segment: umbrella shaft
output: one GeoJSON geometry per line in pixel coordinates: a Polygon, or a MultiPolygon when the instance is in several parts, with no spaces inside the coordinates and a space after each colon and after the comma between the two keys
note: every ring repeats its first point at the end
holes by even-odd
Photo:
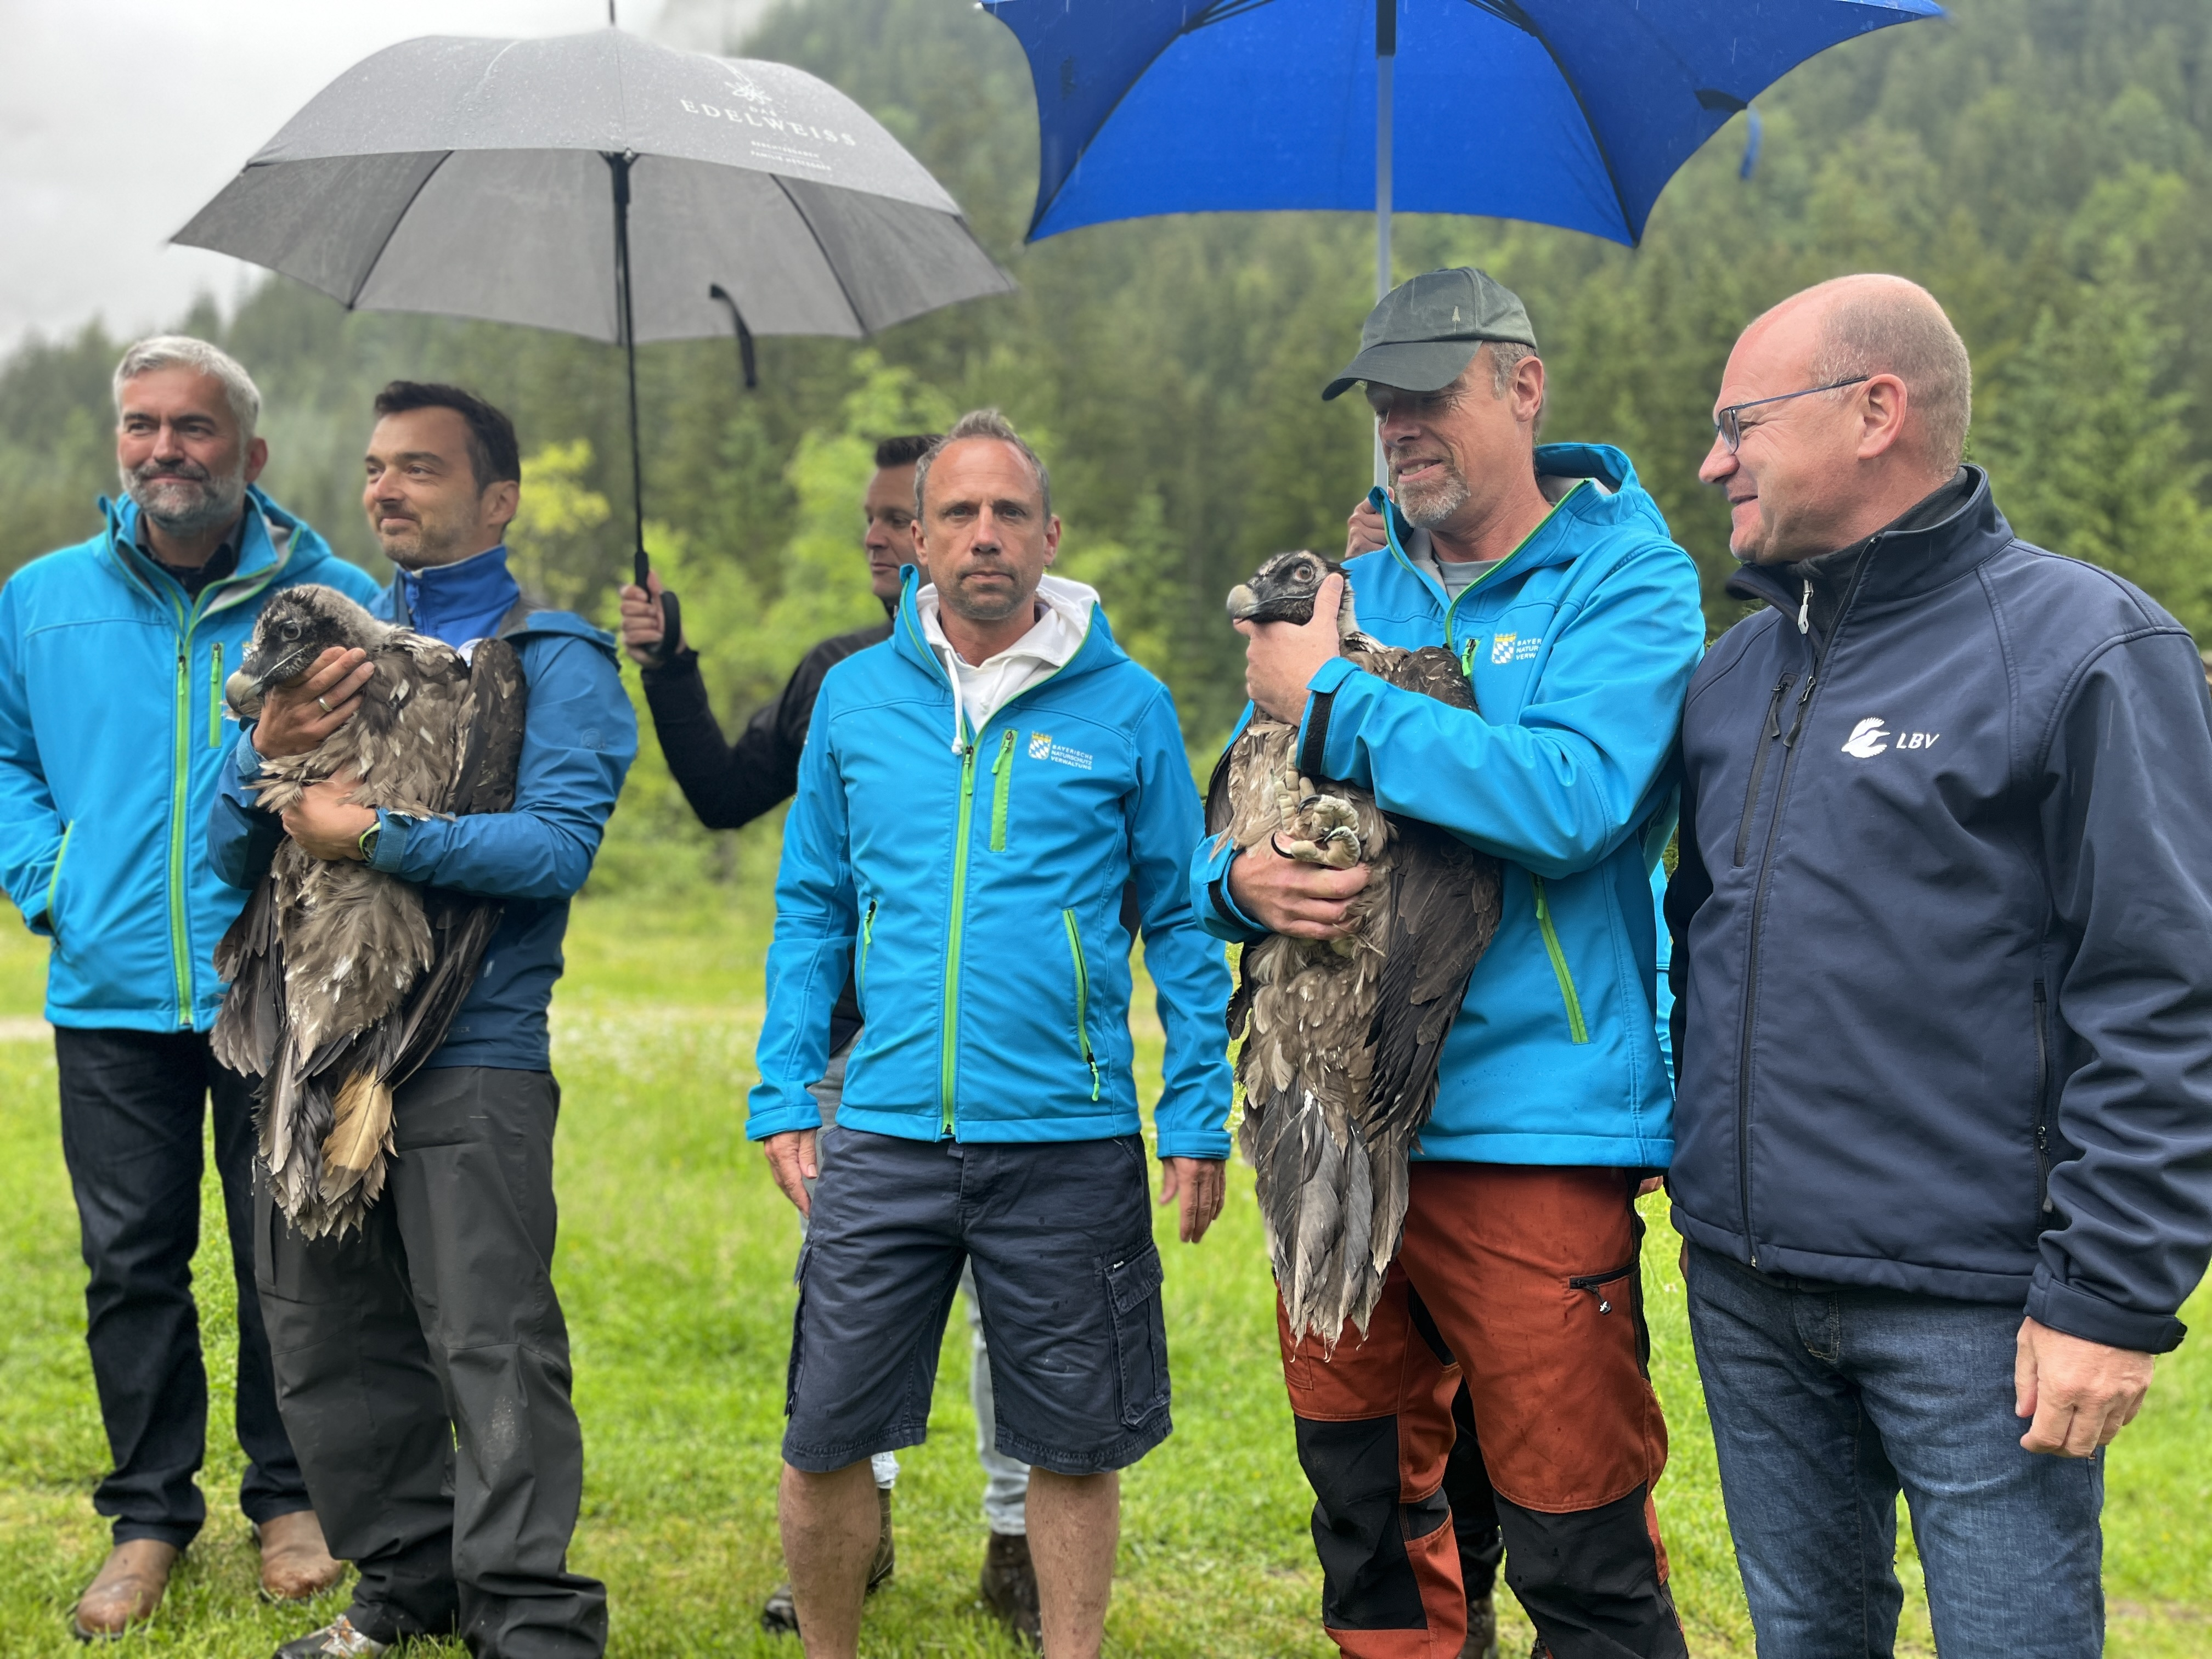
{"type": "Polygon", "coordinates": [[[649,567],[644,544],[644,520],[636,362],[629,229],[630,155],[606,155],[612,174],[617,287],[626,368],[629,444],[634,506],[634,575],[637,585],[645,586],[649,567]]]}
{"type": "MultiPolygon", "coordinates": [[[[1396,0],[1376,0],[1376,300],[1378,303],[1392,289],[1391,222],[1393,200],[1392,170],[1393,109],[1396,0]]],[[[1373,476],[1376,486],[1388,486],[1389,476],[1378,425],[1374,442],[1373,476]]]]}

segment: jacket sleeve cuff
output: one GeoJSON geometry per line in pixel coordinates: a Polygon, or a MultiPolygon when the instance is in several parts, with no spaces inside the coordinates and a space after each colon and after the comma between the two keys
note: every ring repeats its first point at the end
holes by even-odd
{"type": "Polygon", "coordinates": [[[2049,1277],[2047,1268],[2038,1268],[2024,1309],[2027,1316],[2051,1328],[2083,1340],[2130,1351],[2156,1353],[2171,1352],[2180,1345],[2188,1328],[2176,1317],[2130,1311],[2049,1277]]]}
{"type": "Polygon", "coordinates": [[[1361,672],[1350,660],[1338,657],[1323,665],[1308,682],[1309,697],[1300,721],[1296,754],[1298,769],[1310,777],[1329,775],[1326,764],[1327,743],[1338,690],[1348,678],[1361,672]]]}
{"type": "Polygon", "coordinates": [[[1239,850],[1219,837],[1212,837],[1200,844],[1194,871],[1194,908],[1203,929],[1213,937],[1234,942],[1249,943],[1263,936],[1267,930],[1240,910],[1229,891],[1228,874],[1239,850]],[[1216,841],[1224,842],[1217,849],[1216,841]]]}
{"type": "Polygon", "coordinates": [[[410,836],[418,826],[416,820],[407,816],[377,809],[378,836],[368,862],[369,867],[387,873],[401,874],[410,836]]]}
{"type": "Polygon", "coordinates": [[[766,1084],[752,1091],[744,1133],[749,1140],[760,1141],[781,1133],[823,1127],[822,1109],[811,1095],[802,1091],[799,1101],[786,1100],[781,1091],[766,1084]]]}
{"type": "Polygon", "coordinates": [[[1158,1156],[1162,1159],[1179,1157],[1215,1161],[1226,1161],[1231,1151],[1231,1140],[1225,1131],[1174,1131],[1162,1130],[1158,1136],[1158,1156]]]}
{"type": "MultiPolygon", "coordinates": [[[[251,738],[256,722],[248,722],[242,725],[234,745],[237,778],[241,785],[250,785],[262,777],[264,772],[262,758],[251,738]]],[[[249,791],[245,797],[250,805],[254,802],[254,797],[249,791]]]]}

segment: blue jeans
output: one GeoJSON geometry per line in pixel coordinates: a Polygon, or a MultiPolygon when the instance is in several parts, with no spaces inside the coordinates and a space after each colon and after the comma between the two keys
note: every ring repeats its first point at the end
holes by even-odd
{"type": "Polygon", "coordinates": [[[1889,1659],[1903,1595],[1894,1570],[1897,1495],[1905,1493],[1924,1573],[1936,1642],[1944,1659],[2095,1659],[2103,1650],[2101,1552],[2102,1454],[2086,1462],[2027,1453],[2018,1443],[2027,1425],[2014,1415],[2014,1355],[2021,1309],[1907,1293],[1774,1279],[1692,1244],[1686,1254],[1690,1322],[1716,1442],[1726,1507],[1762,1659],[1889,1659]]]}

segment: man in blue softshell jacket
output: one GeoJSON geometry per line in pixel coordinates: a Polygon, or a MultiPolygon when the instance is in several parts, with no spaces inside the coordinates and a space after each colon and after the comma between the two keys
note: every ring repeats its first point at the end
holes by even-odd
{"type": "Polygon", "coordinates": [[[1752,324],[1727,363],[1703,477],[1726,492],[1740,571],[1729,590],[1762,606],[1714,645],[1686,703],[1680,864],[1667,900],[1677,981],[1678,1153],[1669,1180],[1726,1503],[1760,1650],[1820,1658],[1890,1652],[1902,1597],[1893,1564],[1897,1496],[1908,1498],[1937,1645],[1946,1659],[2087,1659],[2104,1651],[2100,1527],[2104,1447],[2134,1415],[2212,1250],[2212,708],[2190,635],[2145,593],[2111,574],[2021,542],[1997,508],[1988,472],[1960,462],[1972,405],[1968,353],[1933,296],[1898,276],[1859,276],[1808,289],[1752,324]]]}
{"type": "MultiPolygon", "coordinates": [[[[1414,277],[1378,302],[1363,330],[1362,349],[1324,396],[1366,382],[1395,491],[1354,517],[1349,578],[1359,627],[1389,646],[1449,647],[1468,673],[1480,710],[1456,709],[1361,672],[1338,654],[1334,578],[1309,624],[1249,624],[1248,686],[1256,704],[1299,727],[1299,771],[1365,787],[1385,810],[1445,828],[1504,863],[1503,915],[1445,1045],[1436,1103],[1411,1174],[1404,1243],[1366,1334],[1283,1342],[1300,1459],[1315,1491],[1324,1629],[1343,1651],[1368,1659],[1460,1651],[1470,1609],[1444,1481],[1462,1376],[1504,1537],[1509,1581],[1554,1659],[1683,1654],[1651,1493],[1665,1463],[1665,1425],[1644,1370],[1635,1194],[1674,1155],[1670,1085],[1656,1038],[1653,870],[1673,825],[1671,755],[1681,698],[1704,643],[1696,573],[1621,453],[1602,446],[1534,444],[1546,379],[1522,302],[1482,272],[1463,268],[1414,277]]],[[[1224,938],[1334,937],[1365,870],[1338,872],[1207,841],[1192,862],[1193,896],[1206,926],[1224,938]]]]}
{"type": "Polygon", "coordinates": [[[124,501],[100,503],[107,521],[94,538],[26,564],[0,589],[0,881],[33,931],[52,940],[45,1012],[54,1028],[64,1150],[80,1216],[92,1369],[115,1467],[94,1491],[94,1509],[112,1520],[114,1550],[74,1613],[80,1637],[108,1638],[154,1614],[176,1558],[202,1528],[206,1507],[193,1480],[204,1455],[207,1391],[189,1263],[198,1243],[204,1118],[209,1108],[237,1285],[236,1433],[247,1462],[239,1498],[263,1546],[264,1593],[287,1600],[316,1593],[337,1579],[280,1415],[252,1272],[252,1085],[213,1061],[208,1041],[223,994],[211,957],[246,893],[210,866],[202,830],[234,734],[221,691],[269,597],[287,586],[319,582],[366,600],[375,584],[253,485],[267,459],[258,389],[234,359],[197,338],[156,336],[130,347],[113,376],[124,501]]]}
{"type": "Polygon", "coordinates": [[[411,1638],[457,1632],[478,1659],[597,1659],[607,1640],[605,1587],[566,1565],[581,1495],[582,1457],[565,1327],[550,1273],[556,1225],[551,1155],[560,1090],[550,1071],[547,1015],[572,897],[584,884],[638,741],[611,637],[576,616],[534,604],[508,571],[503,536],[519,503],[519,445],[507,416],[462,388],[396,381],[377,397],[363,499],[372,527],[398,569],[375,612],[455,647],[498,636],[517,652],[528,704],[514,801],[507,812],[423,820],[351,804],[345,779],[315,787],[280,823],[253,801],[263,757],[305,753],[352,715],[373,669],[359,651],[327,650],[292,688],[278,688],[239,739],[208,830],[217,869],[240,884],[259,878],[285,834],[313,857],[356,859],[407,880],[504,900],[502,917],[444,1043],[396,1094],[386,1187],[358,1233],[307,1240],[257,1193],[257,1273],[286,1420],[336,1554],[360,1569],[346,1613],[278,1650],[279,1659],[358,1659],[411,1638]]]}
{"type": "Polygon", "coordinates": [[[794,1322],[781,1510],[785,1552],[809,1659],[852,1659],[879,1518],[869,1457],[923,1440],[943,1329],[964,1260],[971,1261],[993,1376],[998,1449],[1033,1466],[1027,1509],[1045,1651],[1077,1659],[1098,1653],[1118,1533],[1118,1474],[1170,1433],[1169,1364],[1128,1025],[1131,945],[1141,933],[1168,1046],[1156,1118],[1164,1201],[1180,1200],[1182,1239],[1195,1243],[1219,1209],[1231,1091],[1222,1025],[1230,986],[1223,950],[1197,927],[1182,873],[1201,817],[1170,693],[1115,645],[1092,589],[1044,574],[1060,540],[1045,467],[995,410],[965,416],[917,466],[915,550],[930,585],[908,572],[890,639],[839,662],[821,682],[785,834],[766,1010],[747,1133],[763,1141],[780,1186],[810,1218],[794,1322]],[[834,1127],[809,1091],[828,1061],[831,1011],[851,970],[865,1022],[848,1058],[834,1127]]]}

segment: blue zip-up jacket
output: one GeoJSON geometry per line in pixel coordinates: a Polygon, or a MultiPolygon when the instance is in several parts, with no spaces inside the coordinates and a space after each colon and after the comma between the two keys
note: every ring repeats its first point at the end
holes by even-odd
{"type": "Polygon", "coordinates": [[[25,564],[0,589],[0,883],[33,932],[52,938],[45,1014],[58,1026],[169,1031],[211,1028],[225,988],[213,968],[212,951],[246,897],[210,866],[201,834],[234,733],[221,691],[271,592],[303,582],[328,585],[365,602],[377,592],[374,578],[333,554],[317,533],[254,489],[249,491],[236,571],[189,599],[181,586],[138,551],[137,505],[100,501],[106,524],[99,536],[25,564]]]}
{"type": "MultiPolygon", "coordinates": [[[[1579,445],[1537,447],[1538,474],[1575,483],[1512,555],[1449,605],[1442,586],[1406,556],[1407,525],[1393,506],[1384,514],[1391,544],[1347,565],[1358,627],[1388,646],[1448,646],[1468,668],[1480,712],[1455,709],[1333,659],[1310,680],[1299,747],[1303,772],[1369,789],[1384,810],[1443,827],[1504,862],[1502,921],[1475,972],[1441,1059],[1438,1097],[1417,1155],[1438,1160],[1662,1169],[1673,1156],[1670,1083],[1655,1035],[1656,927],[1650,874],[1672,829],[1670,756],[1682,696],[1703,647],[1697,574],[1620,450],[1579,445]]],[[[1192,897],[1210,931],[1235,940],[1261,936],[1227,892],[1231,850],[1206,841],[1191,862],[1192,897]]]]}
{"type": "Polygon", "coordinates": [[[2182,1339],[2175,1313],[2212,1258],[2212,714],[2194,643],[2176,621],[2124,580],[2017,541],[1977,468],[1971,494],[1939,524],[1875,536],[1826,636],[1796,625],[1803,595],[1770,570],[1749,567],[1731,585],[1771,605],[1717,641],[1693,684],[1685,718],[1680,860],[1668,903],[1678,985],[1679,1153],[1670,1177],[1676,1226],[1692,1241],[1766,1272],[2016,1306],[2049,1327],[2110,1346],[2158,1352],[2182,1339]]]}
{"type": "Polygon", "coordinates": [[[786,821],[766,1006],[747,1132],[752,1139],[820,1126],[820,1109],[806,1089],[824,1070],[832,1008],[851,969],[866,1020],[846,1072],[838,1123],[886,1135],[979,1142],[1042,1142],[1124,1136],[1139,1129],[1128,1019],[1133,930],[1141,932],[1166,1042],[1164,1091],[1156,1110],[1158,1155],[1225,1158],[1231,1091],[1223,1023],[1231,986],[1224,951],[1199,928],[1184,889],[1183,860],[1201,832],[1201,814],[1170,692],[1115,644],[1102,608],[1093,605],[1084,642],[1063,668],[1006,703],[981,732],[969,732],[945,667],[925,646],[909,567],[892,638],[841,661],[823,679],[801,758],[796,798],[786,821]]]}
{"type": "MultiPolygon", "coordinates": [[[[495,633],[517,650],[529,697],[515,799],[509,812],[422,821],[381,812],[373,866],[416,882],[505,900],[504,912],[469,994],[428,1068],[470,1066],[527,1070],[550,1069],[547,1010],[559,974],[570,898],[583,886],[638,744],[635,715],[620,679],[612,637],[571,613],[532,607],[507,570],[502,548],[453,565],[398,575],[371,607],[375,613],[457,646],[495,633]]],[[[242,884],[259,878],[283,834],[273,816],[258,806],[247,785],[263,770],[248,729],[240,734],[209,829],[216,866],[242,884]]]]}

